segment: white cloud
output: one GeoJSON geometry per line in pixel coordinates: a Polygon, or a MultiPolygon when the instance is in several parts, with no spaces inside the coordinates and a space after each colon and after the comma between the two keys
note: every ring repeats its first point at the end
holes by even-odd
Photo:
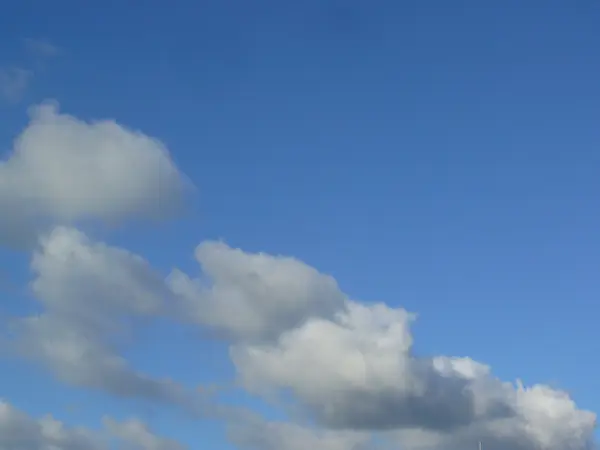
{"type": "Polygon", "coordinates": [[[122,442],[120,448],[135,450],[184,450],[186,447],[174,440],[157,436],[151,431],[145,423],[138,419],[133,418],[122,422],[118,422],[108,416],[104,420],[104,424],[110,434],[119,438],[122,442]]]}
{"type": "Polygon", "coordinates": [[[32,270],[37,275],[32,285],[33,294],[50,310],[71,317],[77,316],[78,320],[92,320],[109,319],[116,314],[126,314],[150,316],[159,314],[164,306],[164,302],[170,294],[162,278],[143,258],[128,251],[90,240],[84,233],[72,228],[58,227],[40,238],[40,248],[34,252],[31,263],[32,270]]]}
{"type": "MultiPolygon", "coordinates": [[[[248,391],[271,398],[272,393],[281,393],[293,400],[290,405],[318,427],[305,429],[294,424],[260,422],[234,423],[232,438],[241,445],[257,450],[281,448],[295,450],[300,444],[314,449],[335,450],[374,448],[373,436],[410,450],[470,447],[479,440],[486,441],[486,450],[559,450],[565,447],[584,450],[592,440],[596,415],[578,408],[567,395],[546,386],[524,387],[496,379],[487,366],[467,358],[444,356],[421,358],[412,352],[413,338],[409,327],[415,317],[402,309],[380,304],[364,304],[346,298],[332,278],[295,259],[248,253],[209,241],[199,246],[196,253],[203,270],[200,278],[192,281],[182,273],[171,274],[169,287],[144,259],[129,252],[93,241],[75,229],[59,227],[41,239],[39,249],[31,259],[35,276],[31,289],[44,309],[41,315],[22,319],[16,338],[24,355],[47,366],[59,379],[76,386],[99,389],[120,397],[142,398],[196,412],[205,407],[200,400],[173,381],[155,379],[136,371],[121,355],[119,333],[131,331],[127,325],[137,318],[165,316],[220,330],[232,338],[230,353],[242,384],[248,391]]],[[[124,436],[144,442],[144,428],[135,421],[112,429],[124,436]]],[[[156,441],[156,448],[172,448],[170,441],[156,441]]]]}
{"type": "Polygon", "coordinates": [[[515,404],[515,414],[510,417],[489,421],[473,422],[467,426],[449,433],[412,429],[398,431],[391,434],[391,441],[408,450],[461,450],[465,448],[475,448],[478,441],[484,443],[484,450],[497,450],[512,449],[516,450],[545,449],[595,449],[594,432],[596,417],[594,413],[578,409],[575,403],[566,393],[541,385],[537,385],[527,388],[518,383],[513,392],[515,404]]]}
{"type": "Polygon", "coordinates": [[[578,409],[567,395],[545,386],[534,386],[530,388],[501,382],[490,375],[489,368],[468,358],[437,357],[430,359],[418,358],[411,353],[412,338],[409,329],[410,315],[401,309],[393,309],[381,304],[368,306],[350,302],[345,311],[341,311],[334,320],[314,319],[282,335],[277,342],[264,344],[237,344],[232,349],[232,357],[245,386],[253,392],[263,393],[265,389],[280,389],[290,393],[325,427],[371,431],[400,430],[402,445],[425,443],[424,448],[464,448],[481,438],[491,444],[485,448],[538,449],[586,448],[593,436],[596,418],[594,413],[578,409]]]}
{"type": "MultiPolygon", "coordinates": [[[[542,385],[528,387],[495,379],[489,367],[466,357],[440,356],[422,359],[412,351],[413,339],[410,329],[414,316],[401,308],[392,308],[384,304],[364,304],[348,299],[332,278],[295,259],[258,254],[248,254],[220,243],[208,243],[198,246],[196,256],[202,268],[202,276],[194,281],[178,271],[171,275],[170,284],[183,303],[187,317],[201,325],[225,331],[232,341],[230,354],[245,388],[270,400],[275,392],[292,401],[288,405],[295,411],[297,406],[319,425],[336,433],[358,431],[395,439],[389,441],[422,448],[463,448],[475,445],[480,438],[486,441],[486,449],[507,448],[518,450],[571,448],[584,449],[592,442],[596,419],[595,413],[579,409],[566,394],[542,385]]],[[[247,438],[255,448],[287,447],[278,428],[264,427],[264,438],[247,438]]],[[[253,427],[244,436],[260,436],[253,427]]],[[[323,444],[315,444],[313,448],[329,448],[323,444]]]]}
{"type": "Polygon", "coordinates": [[[33,232],[43,224],[53,223],[66,224],[79,220],[94,219],[113,221],[139,217],[158,218],[178,211],[190,184],[173,163],[165,146],[158,140],[124,127],[111,120],[84,122],[72,116],[59,113],[56,105],[46,103],[31,109],[31,122],[15,141],[13,150],[6,161],[0,163],[0,207],[12,214],[0,216],[0,240],[12,242],[16,239],[30,238],[33,232]]]}
{"type": "Polygon", "coordinates": [[[19,102],[27,89],[33,77],[33,72],[24,68],[12,66],[13,67],[8,67],[0,68],[0,97],[6,101],[12,103],[19,102]]]}
{"type": "Polygon", "coordinates": [[[231,356],[244,386],[252,392],[272,398],[273,392],[285,393],[286,398],[292,398],[322,426],[340,430],[358,430],[385,434],[392,430],[425,438],[440,437],[440,447],[458,441],[463,447],[477,437],[507,448],[530,449],[534,448],[557,449],[567,445],[583,449],[592,438],[596,420],[595,413],[578,409],[573,401],[563,393],[541,385],[528,388],[498,380],[491,373],[489,367],[466,357],[439,356],[432,358],[420,358],[412,352],[413,338],[409,328],[414,316],[399,308],[392,308],[382,304],[362,304],[345,298],[333,279],[296,260],[262,254],[254,255],[231,249],[223,244],[203,244],[196,253],[203,269],[203,279],[192,282],[180,273],[172,281],[175,290],[189,301],[192,313],[199,323],[210,326],[220,325],[233,334],[231,356]]]}
{"type": "Polygon", "coordinates": [[[0,400],[0,450],[48,450],[52,449],[71,450],[100,450],[106,448],[100,437],[86,429],[69,428],[51,416],[47,416],[37,420],[30,417],[15,408],[6,402],[0,400]]]}
{"type": "Polygon", "coordinates": [[[118,422],[108,417],[104,419],[106,429],[102,431],[93,431],[79,427],[69,427],[49,414],[39,419],[34,418],[17,409],[8,403],[0,400],[0,450],[109,450],[109,440],[116,440],[120,448],[130,449],[159,450],[182,450],[186,448],[174,441],[157,436],[142,422],[136,418],[123,422],[118,422]]]}
{"type": "Polygon", "coordinates": [[[449,429],[465,425],[479,419],[510,414],[511,404],[504,399],[505,386],[489,378],[485,367],[467,359],[436,358],[432,360],[415,358],[410,353],[412,342],[409,325],[412,316],[402,309],[393,309],[381,304],[367,306],[349,301],[345,310],[339,312],[334,320],[320,318],[308,320],[304,325],[284,333],[276,344],[250,345],[243,344],[232,347],[232,357],[247,387],[260,392],[267,388],[277,387],[290,390],[326,425],[337,428],[384,429],[392,428],[419,427],[438,429],[449,429]]]}
{"type": "MultiPolygon", "coordinates": [[[[495,379],[489,367],[466,357],[439,356],[425,359],[414,354],[410,326],[415,317],[401,308],[356,302],[343,293],[335,279],[294,258],[245,252],[220,242],[203,242],[195,251],[202,272],[196,279],[176,270],[166,280],[142,258],[125,250],[94,241],[70,226],[80,221],[163,217],[177,211],[190,184],[172,162],[163,143],[111,121],[86,122],[58,112],[57,107],[45,103],[33,109],[31,122],[16,141],[12,152],[0,166],[0,207],[13,213],[0,217],[0,240],[14,244],[16,239],[30,239],[43,230],[30,263],[35,277],[30,288],[42,311],[38,315],[16,319],[13,338],[19,353],[43,366],[66,384],[102,391],[118,397],[149,400],[197,414],[206,411],[203,400],[173,380],[157,379],[136,369],[123,356],[123,347],[139,320],[163,318],[199,325],[231,340],[230,354],[240,381],[248,391],[268,398],[278,394],[312,426],[256,420],[232,423],[231,437],[238,445],[255,450],[364,450],[385,444],[413,450],[465,449],[483,439],[486,450],[563,450],[587,450],[592,444],[596,415],[580,409],[566,394],[539,384],[529,388],[495,379]]],[[[0,449],[106,449],[103,442],[87,430],[69,428],[51,418],[32,419],[4,403],[0,405],[0,449]]],[[[118,439],[120,448],[180,450],[181,444],[156,436],[137,418],[120,423],[108,418],[104,421],[106,434],[118,439]]],[[[227,419],[227,408],[218,410],[227,419]]]]}
{"type": "Polygon", "coordinates": [[[32,293],[44,308],[41,314],[21,319],[15,322],[15,342],[21,354],[48,367],[60,380],[73,385],[101,390],[122,397],[148,399],[181,407],[191,412],[199,412],[201,407],[198,396],[191,395],[173,381],[152,378],[137,371],[119,354],[120,342],[130,331],[132,320],[138,317],[153,317],[164,311],[165,304],[170,294],[161,279],[143,259],[126,251],[91,241],[78,230],[60,227],[41,239],[39,250],[33,254],[32,268],[36,276],[32,284],[32,293]]]}
{"type": "Polygon", "coordinates": [[[169,281],[172,289],[180,298],[181,316],[200,324],[208,326],[234,339],[251,340],[274,339],[283,331],[301,325],[308,317],[321,316],[329,317],[343,305],[345,297],[332,277],[321,274],[313,268],[294,258],[268,255],[263,253],[246,253],[239,249],[232,248],[221,242],[204,242],[196,248],[196,257],[202,268],[202,278],[192,280],[180,271],[172,272],[169,281]]]}
{"type": "Polygon", "coordinates": [[[167,404],[173,404],[193,411],[192,401],[182,387],[170,380],[156,379],[139,372],[129,365],[128,361],[117,352],[110,336],[89,328],[84,325],[51,313],[46,313],[39,316],[29,317],[20,321],[17,328],[18,338],[18,347],[21,355],[39,363],[51,370],[61,381],[76,386],[100,390],[124,398],[146,399],[167,404]]]}

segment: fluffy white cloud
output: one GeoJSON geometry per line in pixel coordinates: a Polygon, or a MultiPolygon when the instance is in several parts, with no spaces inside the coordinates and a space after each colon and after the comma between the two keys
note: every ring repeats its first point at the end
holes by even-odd
{"type": "Polygon", "coordinates": [[[408,326],[412,317],[402,309],[393,309],[381,304],[367,306],[351,302],[332,320],[317,318],[283,334],[276,343],[250,344],[239,343],[232,348],[232,356],[245,386],[252,391],[260,393],[277,388],[290,392],[324,426],[345,429],[359,429],[367,431],[403,430],[396,434],[402,445],[426,448],[464,448],[480,440],[486,440],[486,448],[537,449],[587,448],[593,436],[596,418],[594,413],[578,409],[573,401],[565,394],[545,386],[525,387],[502,382],[492,377],[489,368],[468,358],[439,357],[428,359],[419,358],[411,353],[412,338],[408,326]]]}
{"type": "MultiPolygon", "coordinates": [[[[171,275],[170,286],[179,297],[186,317],[200,324],[226,332],[232,340],[230,353],[242,383],[249,391],[270,397],[277,392],[296,403],[325,429],[335,429],[328,444],[316,443],[309,445],[318,448],[354,445],[339,441],[340,433],[354,430],[389,438],[388,444],[424,448],[464,448],[484,439],[487,448],[538,449],[587,448],[593,440],[596,417],[594,413],[579,409],[567,394],[541,385],[526,388],[519,384],[503,382],[492,375],[490,368],[467,357],[440,356],[422,359],[412,352],[413,338],[409,327],[415,317],[401,308],[392,308],[383,304],[364,304],[350,300],[342,293],[333,279],[295,259],[243,252],[220,243],[209,243],[199,245],[196,254],[202,268],[202,276],[194,281],[178,271],[171,275]]],[[[287,447],[283,441],[293,427],[283,434],[279,425],[246,428],[242,434],[252,448],[287,447]]]]}
{"type": "Polygon", "coordinates": [[[343,304],[345,297],[332,277],[321,273],[295,258],[269,255],[262,253],[248,253],[232,248],[221,242],[205,242],[198,246],[195,253],[202,270],[202,279],[191,279],[180,271],[173,271],[169,280],[171,288],[180,297],[180,316],[197,323],[208,326],[236,340],[260,340],[276,338],[281,332],[300,325],[310,317],[318,316],[331,317],[343,304]]]}
{"type": "MultiPolygon", "coordinates": [[[[313,426],[269,422],[257,419],[232,424],[231,437],[238,445],[254,450],[284,449],[347,450],[402,447],[411,450],[465,449],[484,441],[486,450],[563,450],[587,450],[592,444],[596,415],[580,409],[566,394],[545,386],[526,387],[497,380],[487,366],[465,357],[439,356],[425,359],[414,354],[410,325],[415,317],[403,309],[351,300],[341,291],[335,279],[294,258],[245,252],[220,242],[203,242],[195,251],[202,275],[194,279],[175,269],[166,280],[142,258],[127,251],[93,241],[69,224],[88,219],[115,220],[140,217],[159,217],[176,211],[189,184],[172,162],[163,143],[109,121],[87,123],[58,112],[57,107],[46,104],[33,109],[31,122],[15,142],[13,152],[0,166],[0,208],[11,213],[0,216],[0,241],[15,243],[44,229],[30,263],[35,277],[30,288],[41,309],[39,314],[16,320],[13,338],[20,354],[48,368],[58,379],[75,386],[100,390],[119,397],[143,399],[176,406],[194,414],[207,411],[201,398],[172,380],[156,379],[135,369],[123,356],[122,346],[138,320],[162,318],[199,325],[231,340],[230,354],[242,385],[251,392],[269,397],[279,394],[313,426]]],[[[0,449],[105,449],[105,443],[87,430],[69,428],[52,418],[32,419],[6,404],[0,404],[0,449]]],[[[141,448],[153,450],[181,450],[179,443],[155,436],[143,423],[135,419],[119,423],[107,417],[104,431],[119,440],[120,448],[141,448]]],[[[229,420],[227,408],[220,408],[219,416],[229,420]]]]}
{"type": "Polygon", "coordinates": [[[276,344],[249,345],[243,344],[232,347],[232,357],[247,388],[261,391],[275,387],[289,389],[326,425],[337,428],[383,429],[405,427],[420,427],[436,429],[451,429],[485,418],[509,415],[512,411],[512,404],[505,399],[506,386],[488,377],[487,368],[468,359],[445,358],[419,359],[411,356],[412,337],[408,328],[412,316],[402,309],[393,309],[381,304],[367,306],[349,301],[345,310],[339,312],[333,320],[318,318],[309,320],[304,325],[284,333],[276,344]]]}
{"type": "MultiPolygon", "coordinates": [[[[413,338],[409,326],[415,317],[401,308],[391,308],[385,304],[363,304],[349,299],[338,288],[336,280],[295,259],[263,254],[249,254],[221,243],[207,242],[197,247],[196,256],[202,268],[202,277],[192,280],[179,271],[169,277],[172,290],[179,296],[181,315],[196,323],[223,331],[232,339],[231,355],[242,383],[250,391],[272,399],[273,392],[292,399],[323,427],[338,430],[314,442],[299,437],[292,442],[307,440],[313,448],[350,448],[356,444],[339,440],[342,432],[361,431],[395,438],[402,446],[465,448],[481,439],[486,441],[486,448],[559,449],[565,447],[585,449],[592,438],[596,419],[595,413],[578,409],[568,395],[545,386],[530,387],[500,381],[491,374],[490,368],[467,357],[420,358],[412,352],[413,338]]],[[[280,425],[256,426],[245,429],[246,444],[252,448],[287,448],[286,437],[300,431],[280,425]]]]}
{"type": "Polygon", "coordinates": [[[191,396],[173,381],[154,379],[135,370],[118,352],[121,340],[130,330],[129,326],[136,317],[152,317],[162,312],[170,294],[163,281],[143,259],[126,251],[91,241],[78,230],[60,227],[41,239],[39,250],[33,254],[32,268],[36,276],[32,284],[32,292],[44,308],[40,314],[18,320],[15,324],[15,336],[17,347],[21,354],[44,365],[63,381],[74,385],[102,390],[121,397],[142,398],[184,407],[192,411],[200,407],[195,396],[191,396]]]}
{"type": "Polygon", "coordinates": [[[232,339],[231,356],[244,386],[250,391],[270,397],[274,391],[289,394],[322,426],[339,430],[360,430],[371,432],[417,435],[430,443],[435,435],[441,439],[441,446],[455,441],[463,445],[478,437],[511,448],[532,448],[559,449],[568,441],[577,448],[583,448],[592,437],[596,418],[592,412],[581,410],[564,394],[542,385],[527,388],[495,379],[488,367],[469,358],[442,356],[422,359],[413,354],[410,327],[413,316],[400,308],[391,308],[383,304],[363,304],[349,300],[342,294],[334,280],[297,260],[260,254],[248,254],[220,243],[205,243],[198,247],[196,255],[203,269],[203,276],[193,281],[179,271],[171,275],[171,287],[179,296],[188,317],[200,324],[226,331],[232,339]]]}
{"type": "MultiPolygon", "coordinates": [[[[124,250],[92,241],[76,229],[59,227],[43,238],[31,261],[36,276],[31,289],[43,307],[42,314],[21,320],[16,339],[23,354],[46,365],[62,380],[75,385],[103,390],[118,396],[144,398],[198,412],[202,402],[173,381],[155,379],[135,371],[119,353],[119,334],[130,330],[126,325],[138,317],[168,316],[172,319],[189,321],[223,332],[232,340],[230,353],[243,385],[251,392],[267,395],[284,393],[321,428],[315,429],[288,424],[255,421],[234,427],[233,440],[251,449],[304,448],[331,450],[374,448],[373,435],[392,445],[418,449],[464,448],[484,439],[487,449],[532,450],[586,449],[592,439],[596,415],[579,409],[567,395],[545,386],[524,387],[495,379],[487,366],[470,359],[445,356],[420,358],[412,352],[413,338],[409,327],[415,316],[400,308],[392,308],[384,304],[363,304],[346,298],[333,279],[295,259],[247,253],[216,242],[205,242],[195,251],[202,268],[202,276],[194,281],[179,271],[171,274],[167,284],[143,259],[124,250]]],[[[177,448],[172,441],[150,440],[139,422],[116,425],[107,421],[115,433],[143,448],[177,448]]]]}
{"type": "Polygon", "coordinates": [[[118,448],[153,450],[184,450],[184,446],[172,440],[163,438],[156,435],[142,422],[137,419],[131,419],[124,422],[120,422],[108,417],[104,419],[106,429],[102,431],[93,431],[79,427],[69,427],[50,415],[38,419],[31,417],[4,401],[0,401],[0,450],[110,450],[109,441],[116,441],[118,448]]]}
{"type": "Polygon", "coordinates": [[[33,231],[50,222],[64,224],[79,220],[98,219],[113,221],[134,217],[158,218],[177,211],[190,184],[173,163],[165,146],[158,140],[126,128],[111,120],[85,122],[59,112],[56,105],[48,103],[32,108],[30,123],[15,141],[13,151],[4,162],[0,162],[0,208],[11,213],[0,216],[0,239],[10,243],[31,238],[33,231]]]}

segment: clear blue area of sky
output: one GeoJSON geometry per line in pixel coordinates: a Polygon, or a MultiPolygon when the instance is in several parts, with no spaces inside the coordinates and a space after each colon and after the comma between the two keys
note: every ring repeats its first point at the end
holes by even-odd
{"type": "MultiPolygon", "coordinates": [[[[469,356],[490,364],[500,378],[549,383],[569,390],[580,405],[600,412],[598,322],[600,310],[600,3],[596,1],[514,0],[496,1],[229,1],[21,1],[4,4],[0,12],[0,64],[26,63],[22,38],[44,38],[64,51],[37,73],[23,104],[0,108],[0,140],[3,151],[26,122],[25,106],[51,97],[60,101],[62,111],[87,119],[111,118],[163,140],[199,190],[186,217],[168,225],[140,230],[130,227],[102,237],[141,253],[163,271],[178,266],[194,274],[193,247],[203,239],[220,238],[248,250],[293,255],[334,276],[351,297],[405,307],[420,314],[414,329],[417,352],[469,356]]],[[[144,369],[156,374],[166,373],[190,383],[232,378],[225,345],[200,341],[193,334],[149,329],[131,357],[144,369]]],[[[95,394],[67,389],[22,364],[0,362],[0,394],[33,413],[53,411],[67,420],[92,422],[98,415],[122,404],[95,394]]],[[[186,420],[143,408],[161,430],[186,439],[198,439],[198,433],[215,448],[225,448],[218,427],[193,425],[186,420]]],[[[19,257],[20,275],[11,272],[17,281],[25,280],[26,259],[19,257]]],[[[12,269],[16,260],[3,253],[1,264],[12,269]]]]}

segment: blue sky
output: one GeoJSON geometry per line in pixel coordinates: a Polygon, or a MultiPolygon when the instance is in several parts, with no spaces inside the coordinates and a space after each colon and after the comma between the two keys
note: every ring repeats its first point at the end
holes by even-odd
{"type": "MultiPolygon", "coordinates": [[[[489,365],[501,380],[548,384],[567,391],[581,409],[599,411],[596,317],[600,280],[600,219],[598,204],[600,157],[600,57],[600,4],[592,1],[421,2],[359,1],[251,2],[177,0],[173,2],[104,2],[92,6],[77,2],[24,2],[4,7],[0,19],[0,67],[15,80],[14,68],[31,71],[0,105],[0,141],[7,160],[15,147],[13,140],[31,124],[27,108],[52,98],[60,104],[60,111],[86,123],[107,118],[164,142],[176,167],[196,186],[181,214],[158,222],[145,222],[141,216],[112,227],[63,220],[48,206],[43,210],[59,225],[76,226],[92,239],[139,254],[164,277],[175,267],[195,278],[201,273],[193,251],[201,241],[221,240],[250,254],[289,255],[333,277],[352,301],[381,302],[419,314],[412,328],[415,353],[421,356],[448,355],[472,358],[489,365]]],[[[105,413],[118,419],[138,415],[161,434],[196,448],[199,442],[218,449],[232,448],[221,420],[191,418],[173,408],[123,399],[94,387],[70,384],[37,362],[8,356],[0,361],[1,397],[33,417],[49,413],[68,424],[95,428],[105,413]]],[[[138,370],[156,377],[169,376],[189,387],[204,383],[231,383],[240,375],[229,358],[229,347],[237,344],[211,335],[211,330],[162,319],[136,327],[136,339],[124,355],[138,370]]],[[[8,245],[0,251],[0,267],[11,281],[2,301],[5,322],[40,308],[26,286],[32,277],[27,265],[33,249],[15,249],[8,245]]],[[[292,413],[238,387],[219,399],[259,411],[267,421],[297,421],[292,413]]],[[[314,428],[329,428],[308,408],[314,428]]],[[[0,199],[10,195],[0,173],[0,199]]],[[[135,179],[136,163],[127,168],[135,179]]],[[[106,194],[93,190],[94,200],[106,194]]]]}

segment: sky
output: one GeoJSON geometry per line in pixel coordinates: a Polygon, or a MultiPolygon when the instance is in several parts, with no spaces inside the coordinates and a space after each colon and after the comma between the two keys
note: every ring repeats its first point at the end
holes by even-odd
{"type": "Polygon", "coordinates": [[[0,450],[175,450],[205,448],[220,450],[465,450],[483,443],[484,450],[597,450],[596,413],[600,408],[597,320],[600,288],[600,215],[598,211],[600,156],[600,4],[595,1],[384,1],[330,0],[237,2],[232,0],[96,2],[26,0],[1,6],[0,31],[0,450]]]}

